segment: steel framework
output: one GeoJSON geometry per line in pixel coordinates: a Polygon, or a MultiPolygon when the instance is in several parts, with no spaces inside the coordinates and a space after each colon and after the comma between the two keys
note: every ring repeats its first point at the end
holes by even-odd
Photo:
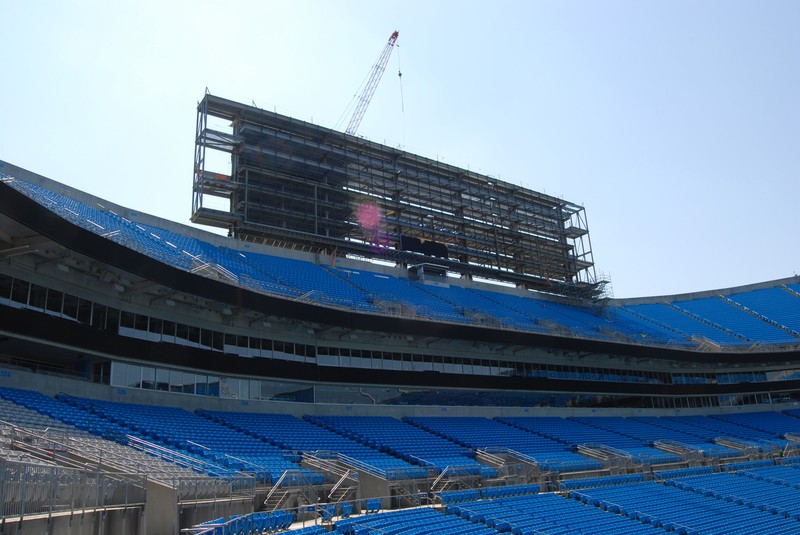
{"type": "Polygon", "coordinates": [[[583,206],[428,158],[251,106],[207,94],[198,106],[193,193],[192,222],[230,229],[231,236],[274,244],[385,259],[405,264],[434,261],[453,272],[507,281],[533,289],[583,296],[596,296],[598,291],[585,212],[583,206]],[[206,171],[206,160],[209,150],[231,154],[231,174],[206,171]],[[230,128],[214,129],[209,121],[224,122],[230,128]],[[228,210],[213,208],[222,199],[228,210]]]}

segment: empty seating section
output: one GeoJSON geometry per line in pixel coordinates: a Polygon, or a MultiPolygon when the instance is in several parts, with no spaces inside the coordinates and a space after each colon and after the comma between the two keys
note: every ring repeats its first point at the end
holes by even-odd
{"type": "MultiPolygon", "coordinates": [[[[426,477],[429,471],[413,464],[463,467],[489,479],[497,474],[473,459],[476,448],[537,459],[548,470],[590,470],[602,467],[596,460],[584,458],[570,451],[577,443],[592,442],[608,444],[643,457],[644,444],[665,438],[702,447],[716,436],[734,437],[773,452],[786,441],[777,437],[798,431],[798,410],[701,416],[645,417],[511,417],[495,420],[477,417],[413,417],[402,421],[387,417],[307,416],[305,420],[291,415],[209,411],[190,412],[183,409],[94,400],[60,395],[54,398],[30,391],[0,386],[0,421],[33,429],[58,429],[89,458],[101,456],[106,464],[124,472],[147,472],[148,477],[178,486],[178,480],[198,480],[201,475],[170,462],[103,439],[99,435],[118,438],[130,433],[212,460],[231,469],[250,470],[255,464],[279,472],[285,468],[305,474],[311,483],[322,483],[322,476],[308,470],[300,472],[298,451],[324,456],[332,451],[360,462],[358,471],[369,465],[385,471],[419,470],[418,477],[426,477]]],[[[772,456],[763,460],[723,465],[723,472],[711,465],[657,471],[652,482],[645,473],[560,479],[559,486],[572,500],[558,494],[538,494],[539,486],[530,484],[446,491],[436,494],[445,510],[420,509],[351,517],[352,507],[319,505],[323,520],[338,533],[509,533],[521,535],[543,533],[652,533],[665,530],[680,533],[750,534],[797,533],[800,520],[800,463],[795,456],[775,461],[772,456]]],[[[294,517],[291,512],[278,511],[216,519],[192,528],[195,533],[248,533],[289,529],[294,517]]],[[[202,494],[195,483],[192,497],[214,496],[227,488],[220,479],[220,485],[204,484],[202,494]]],[[[366,513],[376,513],[382,508],[379,499],[367,499],[366,513]]],[[[0,443],[0,457],[7,461],[30,463],[31,459],[9,458],[0,443]]],[[[320,525],[295,533],[324,533],[320,525]]]]}
{"type": "Polygon", "coordinates": [[[676,302],[673,304],[696,315],[702,317],[728,331],[744,338],[751,343],[761,342],[766,344],[777,343],[791,343],[799,341],[794,336],[768,323],[740,308],[718,297],[708,297],[676,302]]]}
{"type": "Polygon", "coordinates": [[[781,326],[796,333],[800,333],[800,313],[797,309],[800,305],[800,297],[783,287],[773,287],[728,295],[728,298],[739,305],[748,309],[761,316],[769,318],[781,326]]]}
{"type": "Polygon", "coordinates": [[[797,520],[755,508],[750,508],[747,504],[730,501],[712,493],[697,493],[670,485],[664,485],[654,482],[645,482],[625,485],[602,487],[570,492],[570,496],[584,503],[626,516],[663,529],[681,534],[701,533],[728,534],[784,534],[797,533],[798,525],[797,520]]]}
{"type": "Polygon", "coordinates": [[[108,422],[94,414],[34,391],[4,387],[0,387],[0,397],[11,401],[54,419],[75,429],[75,434],[84,435],[90,434],[100,436],[104,436],[112,439],[124,434],[129,430],[113,422],[108,422]]]}
{"type": "Polygon", "coordinates": [[[735,471],[736,476],[747,477],[768,482],[774,485],[778,485],[792,488],[797,490],[800,489],[800,468],[795,464],[785,464],[783,465],[772,465],[759,467],[745,468],[735,471]]]}
{"type": "MultiPolygon", "coordinates": [[[[535,432],[559,441],[570,444],[574,448],[589,444],[607,446],[624,452],[630,455],[633,460],[646,464],[653,464],[678,461],[679,458],[672,454],[649,447],[645,441],[602,428],[604,417],[597,417],[598,423],[589,425],[596,419],[543,417],[539,418],[523,417],[501,418],[501,420],[512,425],[535,432]]],[[[608,425],[613,425],[609,419],[608,425]]]]}
{"type": "Polygon", "coordinates": [[[739,425],[753,430],[757,430],[771,435],[777,438],[782,438],[788,433],[796,435],[800,435],[800,418],[796,418],[788,414],[772,411],[760,411],[762,412],[742,413],[713,415],[712,418],[739,425]]]}
{"type": "Polygon", "coordinates": [[[470,448],[488,450],[498,448],[510,450],[534,459],[543,469],[558,471],[575,471],[596,469],[602,466],[599,462],[573,452],[570,445],[532,432],[506,425],[498,421],[475,417],[415,417],[406,419],[408,422],[470,448]]]}
{"type": "MultiPolygon", "coordinates": [[[[351,439],[319,426],[291,415],[281,414],[246,413],[203,411],[208,417],[243,433],[248,433],[288,451],[315,453],[320,455],[339,454],[359,462],[359,467],[382,477],[401,478],[426,477],[428,471],[412,465],[399,457],[369,446],[357,440],[351,439]]],[[[346,465],[349,459],[343,459],[346,465]]]]}
{"type": "Polygon", "coordinates": [[[389,275],[366,271],[347,270],[343,272],[350,283],[367,293],[375,296],[375,303],[381,310],[398,314],[410,311],[418,315],[432,319],[463,323],[472,323],[471,319],[464,315],[454,303],[440,298],[408,280],[389,275]]]}
{"type": "Polygon", "coordinates": [[[755,477],[740,477],[727,473],[719,473],[687,477],[674,480],[668,480],[667,484],[702,495],[709,495],[716,498],[780,515],[790,517],[796,520],[800,520],[800,501],[797,497],[797,487],[772,483],[763,478],[759,479],[755,477]]]}
{"type": "Polygon", "coordinates": [[[484,524],[502,533],[509,532],[514,535],[565,534],[589,533],[611,535],[664,533],[660,529],[623,515],[610,514],[602,509],[554,494],[539,494],[534,495],[470,502],[447,507],[447,512],[468,520],[473,523],[484,524]]]}
{"type": "Polygon", "coordinates": [[[762,451],[768,451],[783,448],[786,442],[778,438],[773,434],[749,428],[714,417],[696,415],[698,416],[665,416],[660,419],[670,424],[685,425],[697,430],[697,432],[711,441],[715,441],[720,437],[727,437],[735,439],[745,445],[749,445],[762,451]]]}
{"type": "Polygon", "coordinates": [[[493,467],[483,465],[474,460],[474,452],[451,441],[391,417],[371,417],[326,416],[311,418],[316,422],[337,432],[373,446],[414,464],[435,469],[437,474],[450,467],[449,473],[480,474],[489,478],[497,474],[493,467]]]}
{"type": "Polygon", "coordinates": [[[371,303],[372,299],[368,294],[360,290],[343,278],[330,271],[310,262],[294,259],[249,252],[243,254],[247,260],[261,271],[269,274],[286,286],[297,290],[305,299],[363,310],[376,311],[379,309],[371,303]]]}
{"type": "MultiPolygon", "coordinates": [[[[51,399],[39,393],[5,387],[0,387],[0,421],[37,432],[57,433],[70,436],[89,436],[89,432],[77,428],[73,425],[64,422],[37,410],[36,407],[44,407],[51,399]]],[[[55,414],[55,410],[48,411],[55,414]]],[[[53,405],[60,409],[59,405],[53,405]]]]}
{"type": "Polygon", "coordinates": [[[115,402],[90,401],[91,409],[109,419],[123,422],[133,430],[159,444],[184,451],[207,461],[235,470],[256,473],[257,479],[270,478],[274,484],[286,470],[290,470],[305,474],[311,481],[322,482],[321,476],[309,470],[303,470],[297,463],[301,460],[294,452],[281,449],[260,438],[243,433],[181,408],[140,405],[115,402]]]}
{"type": "Polygon", "coordinates": [[[476,311],[487,315],[490,321],[495,321],[506,327],[543,332],[550,330],[545,326],[540,324],[532,317],[528,315],[522,310],[511,305],[512,300],[500,293],[483,289],[469,288],[461,288],[459,294],[460,301],[469,313],[471,307],[475,307],[476,311]]]}
{"type": "MultiPolygon", "coordinates": [[[[222,495],[230,490],[229,485],[201,474],[188,467],[177,464],[178,460],[155,456],[100,437],[105,436],[119,440],[130,430],[77,407],[35,392],[0,386],[0,420],[39,433],[45,433],[66,448],[75,451],[84,458],[97,461],[102,460],[104,465],[126,473],[146,474],[148,478],[169,484],[177,488],[181,496],[203,498],[222,495]]],[[[18,452],[0,448],[0,457],[15,461],[34,462],[29,456],[20,456],[18,452]]]]}
{"type": "Polygon", "coordinates": [[[533,322],[539,329],[544,328],[549,331],[553,330],[566,329],[575,336],[609,338],[608,334],[601,331],[605,329],[612,329],[611,325],[592,313],[590,307],[583,307],[567,305],[548,300],[525,297],[511,294],[476,290],[476,293],[483,292],[484,297],[500,304],[506,308],[514,311],[533,322]]]}
{"type": "Polygon", "coordinates": [[[601,430],[605,430],[625,438],[617,439],[612,435],[601,435],[599,442],[607,444],[604,440],[609,440],[610,445],[627,451],[647,464],[675,462],[681,459],[675,455],[667,453],[659,450],[652,445],[656,442],[664,439],[664,430],[629,418],[617,417],[576,417],[571,419],[575,421],[601,430]]]}
{"type": "Polygon", "coordinates": [[[630,339],[642,343],[654,343],[669,346],[689,347],[694,345],[685,333],[666,323],[656,321],[650,317],[639,315],[636,308],[632,306],[616,306],[609,308],[608,313],[613,314],[616,321],[627,326],[630,339]]]}
{"type": "MultiPolygon", "coordinates": [[[[218,247],[208,242],[179,234],[165,229],[144,224],[136,224],[147,229],[152,235],[161,237],[168,245],[173,245],[191,260],[190,270],[215,278],[221,279],[257,290],[289,297],[296,297],[300,295],[300,291],[281,282],[272,274],[259,269],[256,265],[247,261],[246,256],[238,251],[225,247],[218,247]]],[[[248,245],[242,244],[243,248],[248,245]]]]}
{"type": "Polygon", "coordinates": [[[290,533],[296,535],[319,535],[328,532],[323,526],[313,526],[296,530],[284,531],[290,528],[296,517],[295,513],[288,511],[278,510],[270,512],[258,512],[242,515],[232,515],[227,519],[223,517],[218,518],[198,524],[187,530],[180,530],[194,535],[244,535],[280,532],[290,533]]]}
{"type": "Polygon", "coordinates": [[[692,345],[706,339],[725,347],[742,347],[753,343],[783,345],[800,343],[800,285],[753,290],[722,297],[707,297],[678,301],[604,307],[573,304],[505,291],[493,291],[483,288],[446,287],[422,284],[403,277],[351,269],[335,268],[297,259],[269,255],[248,250],[253,245],[231,240],[232,247],[215,245],[219,237],[206,241],[140,221],[149,217],[138,214],[133,222],[97,203],[91,205],[27,182],[4,176],[9,184],[66,219],[99,235],[173,266],[257,291],[365,312],[384,314],[415,314],[429,319],[600,339],[624,340],[647,344],[692,345]]]}
{"type": "Polygon", "coordinates": [[[662,417],[633,417],[628,420],[636,421],[660,429],[655,440],[668,441],[692,448],[696,451],[701,451],[705,457],[716,458],[725,458],[738,456],[740,452],[727,447],[715,444],[712,437],[708,437],[706,432],[679,422],[672,421],[662,417]]]}
{"type": "Polygon", "coordinates": [[[744,346],[746,342],[718,328],[703,322],[665,303],[653,303],[649,304],[628,305],[622,308],[630,310],[634,314],[644,317],[658,324],[665,325],[688,338],[695,337],[703,337],[723,346],[744,346]]]}
{"type": "Polygon", "coordinates": [[[453,515],[447,515],[429,508],[421,508],[350,518],[336,522],[335,533],[345,535],[386,535],[390,534],[419,535],[437,534],[442,535],[496,535],[497,531],[484,525],[477,525],[466,520],[453,515]]]}

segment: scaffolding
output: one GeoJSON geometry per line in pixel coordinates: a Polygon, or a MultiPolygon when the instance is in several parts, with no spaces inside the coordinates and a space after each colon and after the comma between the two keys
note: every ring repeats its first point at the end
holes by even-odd
{"type": "Polygon", "coordinates": [[[225,228],[236,238],[281,246],[293,244],[332,254],[378,258],[406,266],[433,261],[452,272],[510,282],[531,289],[591,298],[598,293],[585,210],[574,203],[378,143],[251,106],[207,94],[198,105],[193,192],[192,222],[225,228]],[[230,153],[230,171],[208,170],[207,156],[211,153],[230,153]]]}

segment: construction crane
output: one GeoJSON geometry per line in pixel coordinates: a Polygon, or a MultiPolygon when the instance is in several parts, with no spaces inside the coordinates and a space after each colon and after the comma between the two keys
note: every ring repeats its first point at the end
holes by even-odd
{"type": "Polygon", "coordinates": [[[354,113],[346,130],[347,134],[354,135],[357,130],[380,80],[386,67],[393,48],[398,37],[398,31],[394,31],[391,35],[384,49],[372,69],[370,77],[363,91],[359,97],[354,113]]]}

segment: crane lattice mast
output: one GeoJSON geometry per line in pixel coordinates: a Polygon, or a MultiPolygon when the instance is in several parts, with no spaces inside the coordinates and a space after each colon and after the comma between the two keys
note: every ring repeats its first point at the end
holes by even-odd
{"type": "Polygon", "coordinates": [[[370,102],[372,97],[385,69],[395,43],[398,37],[398,31],[394,31],[391,35],[386,46],[379,57],[372,70],[372,73],[363,91],[359,97],[357,105],[346,131],[347,134],[355,134],[370,102]]]}

